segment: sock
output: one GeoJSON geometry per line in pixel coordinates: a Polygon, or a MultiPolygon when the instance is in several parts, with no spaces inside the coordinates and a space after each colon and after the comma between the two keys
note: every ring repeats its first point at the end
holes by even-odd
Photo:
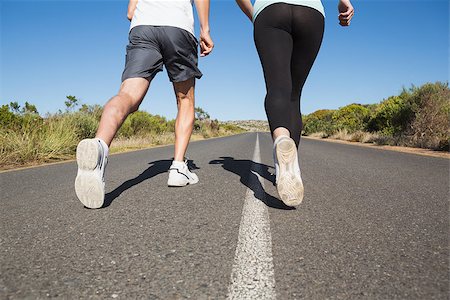
{"type": "Polygon", "coordinates": [[[174,167],[183,167],[185,165],[184,161],[177,161],[173,160],[172,165],[174,167]]]}

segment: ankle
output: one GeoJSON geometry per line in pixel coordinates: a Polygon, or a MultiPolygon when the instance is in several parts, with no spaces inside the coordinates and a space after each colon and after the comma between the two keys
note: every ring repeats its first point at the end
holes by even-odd
{"type": "Polygon", "coordinates": [[[185,165],[185,162],[183,161],[173,160],[172,165],[172,166],[177,167],[181,167],[185,165]]]}

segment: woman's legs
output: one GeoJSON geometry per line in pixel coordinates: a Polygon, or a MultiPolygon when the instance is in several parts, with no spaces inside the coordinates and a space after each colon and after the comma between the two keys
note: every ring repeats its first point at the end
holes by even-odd
{"type": "Polygon", "coordinates": [[[316,10],[308,7],[298,6],[292,6],[293,20],[293,28],[292,32],[294,41],[291,62],[292,89],[291,102],[296,102],[296,108],[291,112],[294,114],[291,118],[292,137],[298,147],[303,126],[302,121],[300,103],[301,95],[303,87],[319,51],[323,37],[324,27],[324,19],[322,14],[316,10]]]}
{"type": "Polygon", "coordinates": [[[290,102],[292,90],[291,65],[291,59],[293,47],[293,38],[290,31],[290,9],[288,5],[279,3],[280,4],[274,4],[264,9],[258,16],[254,24],[254,37],[255,43],[262,65],[266,86],[265,108],[272,134],[277,133],[281,133],[284,135],[289,135],[290,116],[285,114],[293,107],[290,102]]]}
{"type": "Polygon", "coordinates": [[[256,19],[254,26],[254,39],[263,68],[267,92],[265,100],[265,107],[271,131],[275,140],[278,135],[290,135],[298,147],[302,128],[302,123],[300,109],[300,101],[301,91],[318,52],[322,40],[324,25],[324,20],[321,13],[311,8],[302,6],[278,3],[265,8],[256,19]]]}
{"type": "Polygon", "coordinates": [[[308,7],[280,3],[276,3],[264,9],[255,20],[254,27],[254,39],[263,68],[267,92],[265,100],[265,108],[274,141],[274,155],[276,174],[276,183],[279,196],[286,205],[295,206],[301,203],[304,191],[298,161],[297,149],[299,145],[302,126],[300,107],[300,98],[302,89],[320,47],[324,26],[324,20],[321,13],[308,7]]]}

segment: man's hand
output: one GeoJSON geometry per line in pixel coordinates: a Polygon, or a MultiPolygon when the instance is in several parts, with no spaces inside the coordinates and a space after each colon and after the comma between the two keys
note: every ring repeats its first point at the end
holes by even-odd
{"type": "Polygon", "coordinates": [[[211,38],[209,31],[201,31],[200,34],[200,56],[204,57],[210,54],[214,47],[214,44],[211,38]]]}
{"type": "Polygon", "coordinates": [[[199,19],[200,23],[200,56],[204,57],[210,54],[213,49],[214,45],[210,35],[209,22],[210,0],[195,0],[195,5],[199,19]]]}
{"type": "Polygon", "coordinates": [[[128,7],[127,16],[128,20],[131,21],[134,15],[134,12],[136,8],[138,0],[130,0],[129,3],[128,7]]]}
{"type": "Polygon", "coordinates": [[[338,20],[339,18],[339,24],[342,26],[349,26],[351,22],[351,20],[354,15],[354,9],[352,5],[349,0],[340,0],[339,3],[338,7],[339,13],[338,20]]]}

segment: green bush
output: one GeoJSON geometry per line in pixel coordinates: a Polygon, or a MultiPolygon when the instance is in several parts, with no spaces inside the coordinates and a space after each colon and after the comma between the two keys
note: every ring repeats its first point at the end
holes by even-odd
{"type": "Polygon", "coordinates": [[[150,120],[150,132],[155,134],[159,134],[163,133],[167,131],[167,122],[166,118],[158,115],[151,115],[150,120]]]}
{"type": "MultiPolygon", "coordinates": [[[[35,162],[43,162],[69,158],[74,156],[78,142],[82,139],[94,137],[98,127],[102,112],[102,107],[95,105],[91,106],[82,104],[78,111],[74,111],[79,101],[73,96],[68,96],[65,102],[66,108],[65,112],[59,111],[59,113],[40,117],[35,106],[26,102],[23,108],[16,102],[0,106],[0,167],[19,165],[35,162]]],[[[150,139],[152,144],[165,144],[173,142],[173,133],[175,129],[175,120],[168,121],[163,117],[156,115],[152,115],[146,112],[138,111],[127,118],[116,136],[132,140],[134,137],[150,139]]],[[[197,133],[207,137],[235,133],[234,128],[228,127],[222,131],[219,121],[210,119],[209,114],[200,108],[196,108],[196,114],[202,118],[196,122],[197,133]]]]}
{"type": "Polygon", "coordinates": [[[318,110],[304,117],[303,118],[303,128],[304,134],[308,135],[313,133],[320,132],[326,133],[326,134],[330,135],[334,132],[334,127],[332,121],[332,117],[335,111],[333,110],[318,110]]]}
{"type": "Polygon", "coordinates": [[[129,118],[131,123],[131,127],[133,135],[139,135],[141,136],[149,134],[151,131],[152,124],[151,119],[150,121],[151,116],[149,113],[142,111],[138,111],[127,117],[129,118]]]}
{"type": "Polygon", "coordinates": [[[346,130],[351,133],[360,130],[364,130],[366,126],[366,123],[370,114],[370,110],[366,107],[359,104],[351,104],[341,108],[333,113],[332,118],[333,123],[335,130],[346,130]]]}
{"type": "Polygon", "coordinates": [[[95,115],[87,112],[86,113],[82,112],[76,112],[78,113],[68,114],[65,116],[70,119],[75,129],[76,134],[80,140],[82,139],[95,137],[96,132],[99,124],[99,121],[95,115]]]}
{"type": "Polygon", "coordinates": [[[91,116],[97,120],[99,122],[104,108],[99,105],[89,105],[83,104],[79,110],[80,113],[83,113],[91,116]]]}
{"type": "Polygon", "coordinates": [[[410,140],[413,146],[441,150],[449,150],[450,116],[450,91],[448,83],[437,82],[433,84],[429,83],[417,88],[413,87],[411,90],[411,95],[408,100],[414,114],[414,118],[411,122],[409,130],[406,133],[410,140]]]}
{"type": "Polygon", "coordinates": [[[8,105],[2,105],[0,108],[0,124],[2,129],[26,130],[26,128],[38,126],[42,123],[43,119],[38,114],[35,106],[30,104],[27,101],[24,108],[20,109],[20,105],[16,102],[12,102],[8,105]]]}
{"type": "Polygon", "coordinates": [[[168,130],[167,125],[168,125],[167,120],[163,117],[156,115],[152,115],[146,112],[142,111],[137,111],[129,116],[125,121],[118,133],[118,136],[125,137],[130,137],[134,135],[140,136],[144,136],[152,134],[160,134],[165,132],[168,130]]]}
{"type": "Polygon", "coordinates": [[[116,135],[116,137],[124,138],[128,138],[134,135],[133,130],[131,126],[131,119],[128,117],[123,123],[116,135]]]}
{"type": "Polygon", "coordinates": [[[174,133],[175,131],[175,124],[176,120],[174,119],[167,121],[167,132],[171,132],[174,133]]]}
{"type": "Polygon", "coordinates": [[[18,116],[17,116],[12,112],[10,111],[10,107],[7,105],[2,105],[0,108],[0,125],[2,129],[10,128],[15,126],[18,121],[18,116]]]}
{"type": "Polygon", "coordinates": [[[400,134],[406,130],[408,126],[408,123],[411,117],[411,113],[409,107],[406,103],[404,99],[399,96],[393,96],[383,101],[378,105],[372,113],[368,121],[367,126],[367,130],[371,132],[380,132],[386,135],[396,135],[400,134]]]}
{"type": "Polygon", "coordinates": [[[383,138],[383,143],[394,145],[403,145],[434,149],[449,150],[450,118],[450,91],[448,83],[437,82],[425,84],[419,87],[413,86],[408,89],[404,88],[399,95],[390,97],[377,104],[365,105],[353,104],[343,107],[336,111],[320,110],[304,117],[304,134],[310,134],[318,132],[322,132],[329,136],[341,132],[349,134],[359,131],[369,131],[383,138]]]}

